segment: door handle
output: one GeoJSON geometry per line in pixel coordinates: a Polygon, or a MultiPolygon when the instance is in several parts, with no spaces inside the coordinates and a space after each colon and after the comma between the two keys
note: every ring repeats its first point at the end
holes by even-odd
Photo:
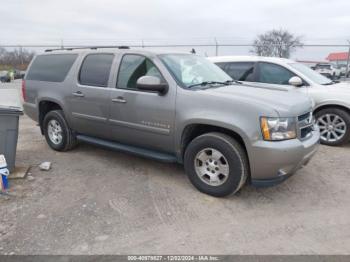
{"type": "Polygon", "coordinates": [[[80,97],[84,97],[85,95],[80,91],[78,91],[71,94],[75,95],[73,96],[80,97]]]}
{"type": "Polygon", "coordinates": [[[116,97],[118,98],[114,98],[113,97],[112,102],[121,103],[126,103],[127,101],[122,97],[116,97]]]}

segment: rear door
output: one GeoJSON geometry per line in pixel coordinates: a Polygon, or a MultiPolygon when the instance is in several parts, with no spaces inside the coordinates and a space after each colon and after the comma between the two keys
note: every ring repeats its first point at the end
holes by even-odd
{"type": "Polygon", "coordinates": [[[84,57],[78,72],[78,76],[72,90],[70,102],[72,125],[73,129],[80,133],[101,138],[110,138],[110,131],[108,127],[110,88],[112,79],[111,74],[111,69],[115,55],[112,53],[90,53],[84,57]]]}
{"type": "Polygon", "coordinates": [[[255,80],[255,75],[256,71],[255,67],[256,63],[254,62],[226,62],[224,63],[217,63],[217,65],[227,73],[232,78],[236,80],[249,83],[250,82],[254,82],[255,80]]]}

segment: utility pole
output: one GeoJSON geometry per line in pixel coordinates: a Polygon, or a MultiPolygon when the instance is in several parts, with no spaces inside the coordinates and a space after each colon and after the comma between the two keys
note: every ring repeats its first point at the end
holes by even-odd
{"type": "Polygon", "coordinates": [[[218,50],[219,52],[218,47],[218,43],[216,37],[214,38],[215,44],[215,55],[218,56],[218,50]]]}
{"type": "Polygon", "coordinates": [[[22,50],[23,52],[22,47],[21,45],[19,49],[20,54],[20,58],[21,62],[20,60],[21,66],[24,64],[23,58],[23,54],[22,50]]]}
{"type": "Polygon", "coordinates": [[[349,70],[350,56],[350,40],[348,40],[349,46],[347,60],[346,70],[346,74],[345,77],[348,77],[349,75],[349,70]]]}

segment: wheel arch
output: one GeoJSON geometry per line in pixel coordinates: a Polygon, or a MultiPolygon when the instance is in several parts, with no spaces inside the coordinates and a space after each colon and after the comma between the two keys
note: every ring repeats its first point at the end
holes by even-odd
{"type": "Polygon", "coordinates": [[[323,104],[325,105],[321,105],[316,108],[313,112],[314,116],[315,115],[322,110],[325,109],[335,108],[340,109],[346,112],[350,115],[350,108],[344,105],[340,104],[323,104]]]}
{"type": "Polygon", "coordinates": [[[44,134],[43,125],[43,121],[47,113],[54,110],[63,110],[63,108],[60,104],[59,102],[49,99],[44,99],[38,102],[39,116],[38,120],[40,128],[42,134],[44,134]]]}
{"type": "Polygon", "coordinates": [[[233,138],[242,146],[245,151],[247,155],[248,161],[249,161],[248,153],[247,150],[247,146],[243,136],[238,132],[237,131],[220,125],[216,125],[199,123],[193,123],[186,125],[182,131],[181,136],[179,152],[178,158],[180,159],[180,162],[183,162],[184,156],[185,151],[190,142],[195,138],[206,133],[213,132],[219,132],[228,135],[233,138]]]}

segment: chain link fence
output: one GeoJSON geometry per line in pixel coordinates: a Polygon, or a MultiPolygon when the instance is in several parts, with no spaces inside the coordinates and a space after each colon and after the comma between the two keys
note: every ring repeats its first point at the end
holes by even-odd
{"type": "MultiPolygon", "coordinates": [[[[36,43],[21,40],[21,44],[17,43],[0,44],[0,47],[10,50],[23,48],[38,53],[44,52],[47,49],[55,49],[79,47],[80,48],[98,46],[128,46],[131,48],[145,48],[151,50],[158,49],[188,52],[195,51],[198,55],[207,56],[232,55],[254,55],[253,49],[252,40],[241,38],[220,37],[208,38],[174,39],[170,38],[164,39],[127,39],[123,40],[117,39],[58,39],[47,40],[36,43]]],[[[299,61],[311,66],[317,63],[325,62],[331,62],[336,65],[349,65],[349,55],[338,60],[332,61],[328,61],[327,58],[331,53],[350,53],[350,44],[345,40],[319,39],[304,41],[303,45],[297,47],[295,52],[293,52],[290,58],[294,60],[299,61]]]]}

